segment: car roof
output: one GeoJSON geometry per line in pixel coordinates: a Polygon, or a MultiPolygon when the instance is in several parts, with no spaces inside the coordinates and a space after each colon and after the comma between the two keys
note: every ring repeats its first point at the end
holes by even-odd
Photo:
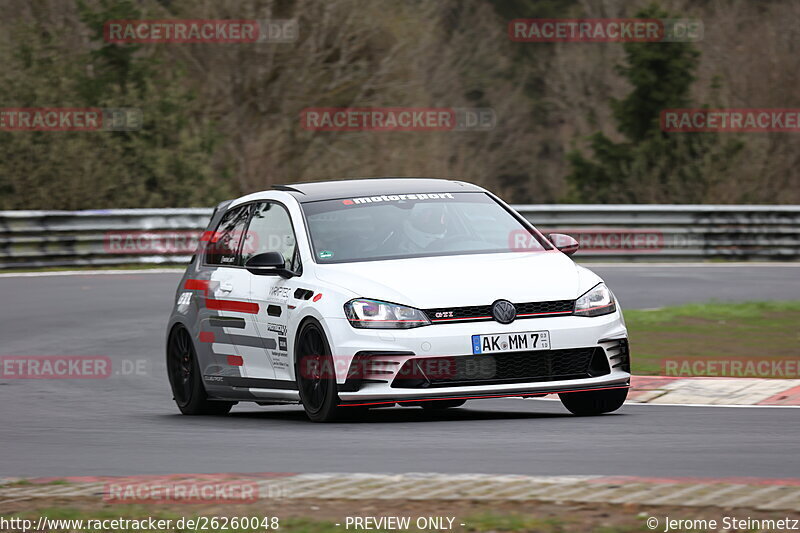
{"type": "Polygon", "coordinates": [[[392,194],[440,193],[465,192],[487,192],[483,188],[469,183],[453,180],[426,178],[408,178],[384,177],[380,178],[369,178],[298,183],[286,185],[274,185],[273,189],[287,192],[293,195],[299,202],[304,203],[325,200],[392,194]]]}

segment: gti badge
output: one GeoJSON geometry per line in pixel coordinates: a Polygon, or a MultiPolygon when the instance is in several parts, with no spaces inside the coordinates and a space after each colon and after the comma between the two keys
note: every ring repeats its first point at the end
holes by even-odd
{"type": "Polygon", "coordinates": [[[497,322],[504,324],[508,324],[514,321],[516,317],[516,308],[512,303],[506,300],[497,300],[492,306],[492,315],[497,322]]]}

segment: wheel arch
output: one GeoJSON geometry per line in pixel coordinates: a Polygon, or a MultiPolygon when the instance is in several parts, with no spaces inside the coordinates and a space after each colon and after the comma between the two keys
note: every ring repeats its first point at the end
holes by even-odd
{"type": "Polygon", "coordinates": [[[165,344],[165,352],[168,358],[169,344],[170,340],[174,332],[180,327],[184,328],[189,333],[191,338],[191,329],[181,320],[173,320],[169,322],[166,333],[165,344]]]}
{"type": "Polygon", "coordinates": [[[292,345],[292,359],[296,369],[298,348],[300,338],[300,334],[302,330],[308,323],[313,322],[319,326],[323,332],[330,347],[330,333],[320,318],[311,314],[309,314],[300,319],[296,328],[292,345]]]}

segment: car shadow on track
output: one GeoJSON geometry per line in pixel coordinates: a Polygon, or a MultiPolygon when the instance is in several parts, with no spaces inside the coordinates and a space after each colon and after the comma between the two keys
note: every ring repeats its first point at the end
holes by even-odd
{"type": "MultiPolygon", "coordinates": [[[[486,420],[520,420],[566,418],[575,418],[569,413],[537,411],[522,406],[517,410],[498,410],[464,407],[447,409],[439,411],[427,410],[417,407],[400,407],[371,409],[367,411],[344,411],[340,419],[336,423],[357,424],[361,423],[376,424],[442,422],[464,422],[486,420]]],[[[241,421],[248,420],[264,420],[309,423],[302,408],[273,410],[267,407],[262,411],[235,411],[227,415],[228,419],[241,421]]]]}
{"type": "MultiPolygon", "coordinates": [[[[492,409],[477,405],[473,407],[468,406],[439,410],[428,410],[417,407],[406,407],[376,408],[365,410],[344,411],[340,419],[331,424],[380,424],[489,421],[553,419],[577,420],[582,417],[576,417],[565,410],[553,411],[535,403],[523,402],[512,407],[506,404],[503,409],[492,409]]],[[[201,425],[212,424],[218,428],[222,423],[241,427],[268,422],[288,424],[311,424],[301,406],[281,406],[277,407],[267,406],[260,409],[244,403],[241,411],[236,408],[229,414],[221,416],[182,417],[197,422],[203,421],[201,425]]],[[[624,411],[602,415],[603,418],[625,415],[624,411]]],[[[167,415],[171,418],[181,417],[179,414],[167,415]]]]}

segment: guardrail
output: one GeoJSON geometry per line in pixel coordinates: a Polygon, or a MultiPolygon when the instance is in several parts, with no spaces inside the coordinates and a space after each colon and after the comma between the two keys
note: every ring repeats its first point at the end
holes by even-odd
{"type": "MultiPolygon", "coordinates": [[[[571,234],[582,244],[576,258],[610,260],[650,260],[667,261],[721,259],[750,260],[800,260],[800,206],[708,205],[549,205],[517,205],[516,209],[545,233],[556,232],[571,234]]],[[[0,211],[0,268],[132,264],[173,264],[187,262],[196,246],[213,210],[204,208],[177,209],[136,209],[80,211],[0,211]]]]}
{"type": "Polygon", "coordinates": [[[755,205],[519,205],[514,207],[543,232],[556,231],[569,234],[579,240],[583,249],[578,251],[581,256],[606,259],[665,260],[800,260],[800,205],[767,206],[755,205]]]}

